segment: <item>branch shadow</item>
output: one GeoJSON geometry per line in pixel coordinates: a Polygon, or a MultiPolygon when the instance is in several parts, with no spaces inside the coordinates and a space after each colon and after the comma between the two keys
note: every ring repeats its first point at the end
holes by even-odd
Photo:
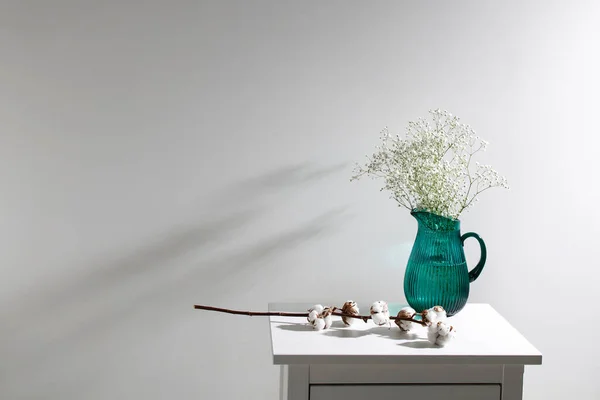
{"type": "Polygon", "coordinates": [[[433,348],[438,347],[426,340],[416,340],[418,341],[414,341],[398,343],[397,345],[400,346],[411,348],[420,349],[429,348],[433,348]]]}
{"type": "MultiPolygon", "coordinates": [[[[43,297],[47,308],[43,311],[44,315],[48,309],[56,309],[73,303],[73,298],[101,296],[108,287],[123,285],[124,280],[130,281],[157,270],[164,270],[166,263],[195,251],[208,249],[214,244],[223,242],[231,238],[233,234],[261,217],[266,211],[264,205],[251,207],[245,210],[228,212],[191,224],[177,228],[159,236],[150,244],[118,257],[108,256],[109,260],[104,263],[93,263],[90,268],[66,277],[62,283],[39,287],[36,292],[37,297],[43,297]]],[[[344,163],[323,167],[312,167],[307,162],[285,167],[235,184],[226,190],[227,197],[238,199],[242,194],[245,200],[262,197],[266,188],[281,189],[282,185],[293,186],[309,183],[314,180],[322,178],[341,170],[348,164],[344,163]]],[[[216,196],[215,206],[219,207],[223,206],[221,196],[216,196]]],[[[37,303],[31,311],[39,310],[37,303]]]]}
{"type": "Polygon", "coordinates": [[[283,330],[289,331],[304,332],[314,331],[314,330],[311,325],[306,324],[296,323],[291,323],[283,325],[278,325],[277,328],[283,330]]]}
{"type": "MultiPolygon", "coordinates": [[[[250,207],[245,210],[222,213],[211,218],[173,230],[149,245],[102,264],[94,264],[91,269],[73,276],[57,285],[41,287],[30,303],[20,304],[13,311],[16,318],[3,328],[5,338],[19,337],[21,331],[27,332],[22,343],[32,342],[32,346],[26,346],[28,357],[17,357],[17,363],[36,364],[51,355],[56,358],[56,349],[76,347],[80,344],[99,339],[109,330],[113,330],[120,324],[144,313],[153,313],[152,306],[165,310],[175,307],[192,307],[181,303],[180,293],[198,293],[231,290],[230,277],[252,266],[255,274],[260,267],[260,261],[275,257],[320,235],[330,232],[343,221],[344,207],[328,210],[300,226],[257,241],[255,245],[237,251],[225,257],[220,257],[190,266],[185,271],[171,271],[165,266],[193,252],[209,251],[213,245],[226,243],[240,230],[259,219],[266,211],[264,205],[250,207]],[[152,280],[153,286],[139,293],[131,290],[140,279],[152,280]],[[60,325],[60,332],[50,339],[41,332],[45,325],[53,326],[60,325]],[[86,303],[101,299],[103,306],[99,311],[86,309],[86,303]],[[39,307],[39,299],[43,299],[44,307],[39,307]],[[167,274],[168,279],[163,279],[162,274],[167,274]]],[[[250,197],[260,201],[266,187],[274,192],[281,185],[305,184],[341,170],[345,164],[313,169],[307,163],[284,168],[233,186],[228,192],[228,196],[235,196],[236,190],[240,190],[246,198],[250,197]]],[[[11,353],[17,353],[15,349],[5,347],[11,353]]]]}
{"type": "MultiPolygon", "coordinates": [[[[180,299],[172,295],[176,293],[194,292],[195,293],[222,292],[224,288],[235,291],[236,287],[232,283],[232,277],[239,278],[238,274],[243,271],[251,275],[260,275],[260,262],[276,256],[308,241],[323,233],[332,231],[334,222],[341,222],[344,208],[330,210],[314,218],[304,225],[298,228],[290,230],[282,234],[278,234],[261,241],[251,248],[241,250],[225,258],[219,258],[204,264],[204,268],[194,268],[179,276],[175,279],[151,290],[136,296],[128,296],[128,302],[112,308],[104,315],[97,316],[87,330],[89,334],[96,335],[107,327],[125,319],[132,313],[140,312],[138,304],[154,304],[155,310],[159,308],[167,309],[180,303],[180,299]],[[253,266],[251,273],[247,270],[248,266],[253,266]]],[[[251,289],[252,285],[243,280],[244,289],[251,289]]],[[[256,277],[256,283],[260,280],[256,277]]]]}
{"type": "Polygon", "coordinates": [[[264,190],[273,189],[278,191],[282,189],[300,184],[312,182],[341,171],[347,168],[351,164],[347,162],[338,163],[325,167],[316,168],[310,163],[306,162],[287,166],[260,176],[247,179],[236,187],[236,191],[254,191],[258,189],[262,194],[264,190]]]}
{"type": "Polygon", "coordinates": [[[350,327],[345,325],[343,321],[341,320],[334,320],[332,323],[331,328],[334,329],[338,328],[339,329],[348,329],[352,327],[350,327]]]}
{"type": "MultiPolygon", "coordinates": [[[[355,330],[350,327],[346,327],[341,321],[333,321],[332,326],[328,329],[324,330],[321,334],[326,336],[342,338],[356,338],[366,336],[371,334],[369,330],[364,331],[362,330],[355,330]]],[[[282,330],[293,331],[314,332],[314,328],[306,323],[287,323],[284,325],[277,325],[277,328],[282,330]]]]}
{"type": "Polygon", "coordinates": [[[400,330],[400,329],[393,325],[391,328],[386,326],[378,327],[374,327],[370,329],[370,333],[376,335],[380,337],[385,338],[396,340],[413,340],[422,339],[417,333],[411,332],[404,332],[400,330]]]}
{"type": "Polygon", "coordinates": [[[324,335],[332,337],[343,338],[357,338],[369,335],[369,331],[358,330],[354,330],[350,328],[346,329],[340,328],[342,329],[334,329],[323,332],[324,335]]]}
{"type": "Polygon", "coordinates": [[[252,221],[262,214],[264,210],[256,208],[241,212],[238,212],[211,220],[196,226],[182,227],[169,232],[146,247],[140,248],[103,265],[93,265],[93,269],[83,271],[70,279],[63,287],[51,288],[45,293],[56,304],[71,302],[74,296],[89,296],[110,286],[122,284],[123,279],[134,280],[142,275],[164,268],[165,263],[185,255],[192,251],[202,249],[226,237],[252,221]]]}

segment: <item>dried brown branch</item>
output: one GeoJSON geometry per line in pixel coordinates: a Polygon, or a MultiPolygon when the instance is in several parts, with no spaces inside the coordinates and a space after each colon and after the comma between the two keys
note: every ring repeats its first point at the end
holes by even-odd
{"type": "MultiPolygon", "coordinates": [[[[237,315],[256,316],[275,316],[298,317],[302,317],[307,318],[309,314],[306,312],[281,312],[277,311],[261,312],[244,311],[200,305],[194,305],[194,309],[219,312],[237,315]]],[[[342,317],[361,319],[366,323],[372,317],[369,315],[355,315],[342,312],[339,307],[329,307],[333,310],[332,315],[342,317]]],[[[419,324],[423,326],[427,326],[427,323],[422,320],[414,319],[414,316],[410,317],[390,316],[390,321],[410,321],[419,324]]]]}
{"type": "Polygon", "coordinates": [[[201,305],[194,305],[194,309],[198,309],[202,310],[219,312],[238,315],[255,316],[277,316],[300,317],[307,317],[309,313],[293,312],[262,312],[242,311],[201,305]]]}

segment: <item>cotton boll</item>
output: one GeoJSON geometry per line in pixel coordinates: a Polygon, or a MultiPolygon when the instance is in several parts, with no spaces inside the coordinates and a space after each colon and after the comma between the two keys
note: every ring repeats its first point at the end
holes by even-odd
{"type": "Polygon", "coordinates": [[[435,325],[431,325],[426,329],[428,329],[427,336],[429,342],[435,345],[439,336],[437,326],[435,325]]]}
{"type": "MultiPolygon", "coordinates": [[[[356,303],[357,302],[355,302],[351,300],[346,301],[343,306],[341,311],[346,314],[355,315],[359,315],[359,309],[356,303]]],[[[355,318],[351,318],[342,316],[342,320],[345,326],[351,326],[356,320],[355,318]]]]}
{"type": "MultiPolygon", "coordinates": [[[[414,309],[410,307],[403,307],[399,312],[397,316],[397,317],[402,318],[413,318],[416,313],[414,309]]],[[[395,320],[395,322],[402,331],[407,332],[414,328],[414,323],[409,321],[399,320],[395,320]]]]}
{"type": "Polygon", "coordinates": [[[316,304],[308,310],[309,314],[307,318],[307,321],[312,324],[313,322],[317,317],[317,316],[323,312],[324,308],[321,304],[316,304]]]}
{"type": "Polygon", "coordinates": [[[444,308],[440,306],[435,306],[434,308],[433,306],[433,310],[436,314],[436,321],[441,321],[445,322],[447,318],[447,314],[444,308]]]}
{"type": "Polygon", "coordinates": [[[437,339],[435,344],[441,347],[444,347],[450,343],[454,338],[455,337],[453,331],[452,332],[445,336],[439,336],[437,339]]]}
{"type": "Polygon", "coordinates": [[[312,325],[314,325],[315,320],[318,318],[319,314],[320,313],[315,310],[311,310],[313,311],[310,311],[308,316],[307,318],[308,322],[312,325]]]}
{"type": "Polygon", "coordinates": [[[383,301],[376,301],[371,305],[370,310],[371,318],[375,324],[381,326],[389,323],[389,311],[387,303],[383,301]]]}
{"type": "Polygon", "coordinates": [[[438,329],[437,330],[439,335],[442,336],[447,336],[450,330],[450,326],[440,321],[437,324],[438,329]]]}
{"type": "Polygon", "coordinates": [[[443,322],[439,321],[439,322],[428,327],[428,340],[432,343],[441,347],[445,346],[453,340],[455,336],[455,331],[453,327],[448,325],[443,322]]]}
{"type": "Polygon", "coordinates": [[[439,335],[436,341],[436,344],[441,347],[445,346],[452,341],[455,337],[456,332],[453,327],[442,323],[439,324],[441,324],[438,328],[438,335],[439,335]]]}
{"type": "Polygon", "coordinates": [[[402,314],[403,317],[409,317],[409,318],[413,317],[416,313],[416,312],[413,308],[406,306],[408,307],[404,307],[399,311],[398,316],[399,316],[402,314]]]}
{"type": "Polygon", "coordinates": [[[332,317],[331,315],[333,311],[331,308],[327,307],[318,304],[307,310],[309,311],[307,319],[311,326],[316,330],[321,330],[330,328],[332,324],[332,317]]]}
{"type": "Polygon", "coordinates": [[[423,310],[421,313],[422,320],[426,323],[427,323],[427,326],[431,326],[432,322],[431,324],[429,313],[429,310],[427,309],[428,310],[423,310]]]}
{"type": "Polygon", "coordinates": [[[422,312],[422,316],[425,322],[429,324],[434,324],[441,321],[445,321],[447,317],[446,311],[440,306],[435,306],[422,312]]]}
{"type": "Polygon", "coordinates": [[[332,318],[331,313],[332,315],[333,310],[328,307],[326,307],[321,314],[322,317],[324,321],[324,329],[327,329],[331,327],[332,323],[332,318]]]}
{"type": "Polygon", "coordinates": [[[375,325],[381,326],[385,325],[389,323],[389,319],[385,314],[381,313],[375,313],[377,314],[372,314],[372,319],[375,325]]]}
{"type": "Polygon", "coordinates": [[[396,323],[400,329],[404,332],[408,332],[414,329],[415,325],[413,322],[407,321],[396,321],[396,323]]]}
{"type": "Polygon", "coordinates": [[[376,313],[383,312],[388,310],[387,303],[384,301],[376,301],[371,305],[370,310],[371,314],[376,313]]]}
{"type": "Polygon", "coordinates": [[[312,325],[314,329],[318,331],[322,330],[326,328],[326,323],[324,318],[317,318],[312,325]]]}
{"type": "Polygon", "coordinates": [[[308,309],[309,312],[314,310],[315,311],[320,314],[324,310],[324,306],[321,305],[321,304],[317,304],[308,309]]]}

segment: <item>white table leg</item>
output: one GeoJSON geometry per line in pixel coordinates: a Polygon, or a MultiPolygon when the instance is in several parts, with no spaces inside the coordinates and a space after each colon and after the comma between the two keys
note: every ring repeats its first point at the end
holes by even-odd
{"type": "Polygon", "coordinates": [[[309,365],[282,365],[280,379],[280,400],[309,400],[309,365]]]}
{"type": "Polygon", "coordinates": [[[522,400],[523,387],[523,383],[524,365],[517,365],[505,364],[504,367],[503,377],[502,392],[502,400],[522,400]]]}

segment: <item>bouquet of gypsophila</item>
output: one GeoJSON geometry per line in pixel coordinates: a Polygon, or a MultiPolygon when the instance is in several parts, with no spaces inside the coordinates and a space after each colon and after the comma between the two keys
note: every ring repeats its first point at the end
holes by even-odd
{"type": "Polygon", "coordinates": [[[384,180],[385,183],[381,190],[391,191],[391,196],[399,205],[411,210],[426,211],[453,219],[458,219],[459,215],[478,201],[478,194],[493,187],[501,187],[508,188],[507,180],[488,165],[471,162],[475,154],[486,149],[488,143],[476,135],[474,130],[468,125],[459,122],[459,118],[444,110],[429,110],[431,121],[423,118],[408,123],[406,139],[390,135],[386,127],[382,132],[382,144],[376,147],[377,151],[369,158],[365,166],[357,165],[352,180],[356,180],[365,175],[384,180]]]}

